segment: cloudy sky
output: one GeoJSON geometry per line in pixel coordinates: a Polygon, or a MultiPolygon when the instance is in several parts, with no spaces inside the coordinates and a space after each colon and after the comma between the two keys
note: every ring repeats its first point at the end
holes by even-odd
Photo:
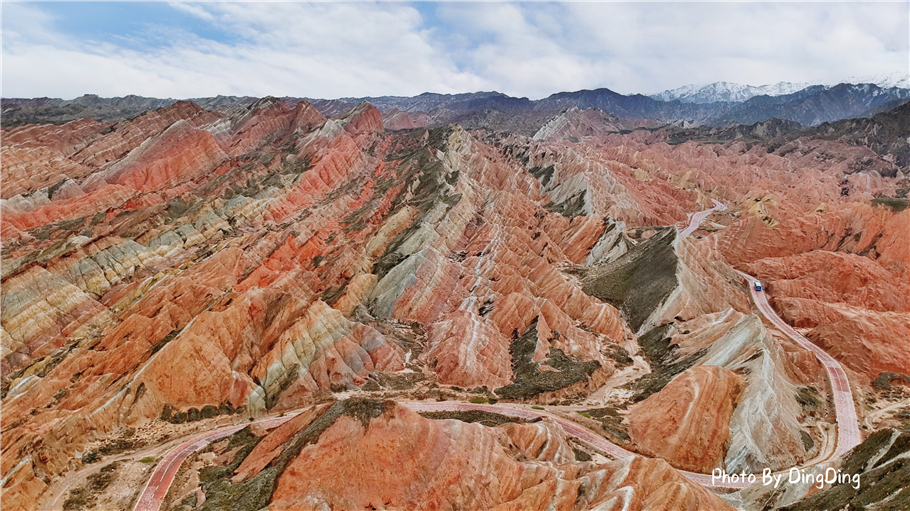
{"type": "Polygon", "coordinates": [[[758,85],[780,82],[838,82],[845,78],[909,72],[910,62],[909,2],[685,2],[465,3],[461,2],[293,3],[288,2],[232,3],[2,2],[2,10],[2,97],[75,97],[89,92],[107,97],[131,94],[180,98],[222,95],[337,97],[417,94],[427,91],[448,93],[492,90],[537,99],[555,92],[605,87],[621,93],[651,93],[688,84],[721,81],[758,85]]]}

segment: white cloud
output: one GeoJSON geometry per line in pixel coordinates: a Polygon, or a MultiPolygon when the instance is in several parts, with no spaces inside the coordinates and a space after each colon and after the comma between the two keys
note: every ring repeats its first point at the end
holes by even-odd
{"type": "Polygon", "coordinates": [[[191,15],[205,21],[212,22],[216,20],[213,15],[203,8],[197,5],[179,2],[169,2],[169,5],[173,8],[191,15]]]}
{"type": "Polygon", "coordinates": [[[46,95],[72,97],[86,93],[109,95],[139,94],[166,97],[193,97],[222,94],[265,95],[302,95],[322,97],[374,94],[417,94],[425,91],[458,92],[484,86],[487,82],[470,73],[461,71],[428,40],[429,33],[421,28],[419,12],[405,5],[346,4],[336,5],[321,4],[309,5],[281,3],[255,4],[234,3],[177,6],[182,10],[242,37],[238,44],[221,43],[178,31],[168,34],[170,45],[141,51],[108,45],[97,47],[53,32],[52,19],[33,6],[19,5],[15,16],[34,28],[30,33],[4,30],[3,95],[7,97],[46,95]]]}
{"type": "Polygon", "coordinates": [[[56,20],[39,4],[3,4],[3,97],[57,96],[69,98],[89,92],[105,96],[137,94],[161,97],[197,97],[221,94],[332,97],[496,90],[513,95],[539,98],[558,91],[608,87],[621,93],[652,92],[685,84],[723,80],[758,85],[782,81],[837,80],[850,75],[869,75],[908,70],[908,5],[904,3],[568,3],[562,4],[462,3],[420,4],[422,10],[433,9],[440,24],[430,28],[417,6],[399,3],[235,3],[171,4],[176,14],[189,15],[201,25],[232,36],[221,41],[203,37],[188,24],[182,28],[158,26],[144,34],[118,34],[127,44],[89,42],[66,33],[64,20],[56,20]]]}
{"type": "Polygon", "coordinates": [[[724,80],[755,85],[787,81],[837,80],[853,74],[908,70],[908,5],[904,3],[879,4],[837,3],[743,3],[603,4],[567,4],[569,23],[575,26],[573,44],[581,46],[586,39],[593,48],[606,48],[612,58],[624,61],[633,71],[626,80],[616,80],[615,87],[622,92],[651,92],[684,84],[724,80]],[[902,19],[904,24],[894,23],[894,19],[902,19]]]}

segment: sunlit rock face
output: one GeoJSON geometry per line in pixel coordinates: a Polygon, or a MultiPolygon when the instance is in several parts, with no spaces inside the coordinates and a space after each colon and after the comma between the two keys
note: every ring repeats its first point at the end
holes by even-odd
{"type": "MultiPolygon", "coordinates": [[[[726,201],[731,210],[714,215],[705,240],[697,244],[699,252],[714,251],[727,263],[764,281],[772,304],[789,324],[809,329],[806,336],[832,352],[866,384],[882,372],[905,372],[910,365],[905,344],[900,342],[910,325],[910,277],[910,209],[906,209],[907,169],[896,169],[893,161],[884,159],[867,148],[803,136],[784,143],[777,139],[761,141],[750,147],[742,142],[668,145],[663,130],[652,132],[641,130],[629,135],[612,134],[572,149],[615,162],[608,165],[615,177],[620,164],[627,166],[634,180],[625,179],[624,187],[631,192],[651,182],[691,191],[702,204],[704,192],[726,201]]],[[[672,194],[651,194],[667,204],[662,211],[673,212],[672,194]]],[[[638,226],[634,214],[617,214],[613,217],[638,226]]],[[[562,154],[554,150],[550,160],[562,154]]],[[[700,303],[719,303],[716,299],[700,303]]]]}
{"type": "Polygon", "coordinates": [[[441,509],[453,507],[476,509],[670,509],[730,509],[718,497],[684,478],[665,462],[638,457],[599,465],[592,462],[578,462],[560,427],[549,421],[527,424],[509,423],[494,427],[454,420],[429,420],[403,407],[389,403],[384,409],[350,411],[336,419],[319,437],[318,442],[306,446],[290,462],[278,481],[269,509],[367,508],[371,506],[416,509],[441,509]]]}
{"type": "Polygon", "coordinates": [[[725,449],[730,439],[730,420],[746,381],[734,372],[717,366],[698,366],[684,372],[672,380],[665,388],[634,407],[629,413],[630,435],[641,447],[642,452],[669,460],[676,467],[706,474],[716,468],[722,468],[725,449]]]}
{"type": "Polygon", "coordinates": [[[894,340],[905,338],[910,326],[910,261],[907,248],[910,244],[910,209],[897,212],[887,207],[862,204],[847,204],[801,216],[782,218],[777,226],[771,227],[755,219],[744,220],[717,234],[721,250],[729,261],[766,282],[770,300],[783,319],[794,326],[808,329],[807,336],[869,382],[883,372],[905,373],[910,364],[910,356],[905,345],[894,340]],[[733,242],[734,236],[743,236],[745,243],[733,242]]]}
{"type": "MultiPolygon", "coordinates": [[[[579,403],[627,382],[647,385],[639,403],[627,402],[631,447],[646,455],[600,465],[577,463],[562,431],[549,422],[492,427],[423,418],[391,404],[367,423],[342,413],[280,473],[272,509],[305,509],[310,507],[458,502],[469,508],[530,509],[594,507],[605,509],[723,509],[725,505],[671,468],[747,470],[784,469],[820,454],[821,434],[805,418],[825,419],[826,375],[813,357],[762,323],[735,268],[759,277],[780,315],[841,361],[863,385],[882,372],[906,373],[908,325],[908,214],[878,196],[894,196],[907,180],[877,159],[861,172],[852,170],[874,154],[830,141],[799,141],[773,148],[741,143],[670,145],[663,129],[616,132],[631,126],[598,111],[571,111],[541,121],[530,136],[449,126],[429,128],[427,115],[379,111],[367,102],[327,119],[308,103],[264,98],[240,109],[211,112],[185,101],[120,122],[75,121],[61,126],[25,126],[2,131],[2,246],[2,460],[4,508],[30,509],[91,445],[110,440],[119,430],[215,410],[245,418],[332,401],[332,396],[379,392],[406,399],[498,399],[537,404],[579,403]],[[411,463],[369,474],[357,452],[415,458],[411,463]],[[711,207],[714,198],[727,204],[686,239],[679,235],[691,213],[711,207]],[[364,483],[347,494],[328,473],[364,483]],[[809,412],[803,402],[810,386],[821,403],[809,412]],[[708,422],[689,421],[691,415],[712,416],[708,422]]],[[[316,415],[290,423],[233,478],[255,477],[275,451],[316,415]]]]}
{"type": "Polygon", "coordinates": [[[584,293],[578,280],[562,271],[585,260],[610,223],[600,216],[566,216],[543,208],[547,200],[536,177],[498,150],[459,128],[386,132],[379,111],[365,102],[339,118],[327,120],[305,102],[291,108],[269,97],[241,110],[214,114],[185,102],[120,123],[77,122],[61,127],[24,127],[4,136],[4,175],[16,188],[4,188],[2,227],[4,246],[2,315],[4,422],[16,426],[3,436],[3,473],[17,465],[13,452],[34,450],[31,464],[4,493],[5,502],[26,502],[44,490],[41,474],[58,474],[82,444],[162,415],[213,406],[256,414],[308,404],[333,391],[358,390],[373,374],[420,370],[438,384],[499,389],[514,384],[512,345],[535,324],[534,365],[558,356],[576,371],[546,388],[552,398],[592,390],[612,373],[615,363],[602,348],[628,340],[618,309],[584,293]],[[413,329],[420,348],[389,334],[388,325],[413,329]]]}

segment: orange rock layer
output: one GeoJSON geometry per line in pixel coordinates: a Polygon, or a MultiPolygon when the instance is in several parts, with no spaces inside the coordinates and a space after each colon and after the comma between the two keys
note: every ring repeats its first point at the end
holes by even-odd
{"type": "Polygon", "coordinates": [[[698,366],[685,371],[676,377],[662,390],[636,405],[629,412],[628,419],[630,436],[643,453],[665,459],[678,468],[701,473],[709,473],[716,468],[724,468],[723,463],[730,438],[730,420],[741,393],[745,386],[745,380],[734,372],[717,366],[698,366]]]}
{"type": "Polygon", "coordinates": [[[600,465],[576,462],[562,429],[550,422],[531,424],[509,424],[494,428],[452,420],[428,420],[403,407],[396,406],[365,424],[361,419],[343,416],[322,434],[317,443],[305,447],[280,476],[269,508],[278,510],[391,508],[408,509],[494,509],[498,510],[591,509],[619,510],[624,509],[660,510],[731,509],[716,496],[686,479],[664,462],[636,457],[600,465]]]}

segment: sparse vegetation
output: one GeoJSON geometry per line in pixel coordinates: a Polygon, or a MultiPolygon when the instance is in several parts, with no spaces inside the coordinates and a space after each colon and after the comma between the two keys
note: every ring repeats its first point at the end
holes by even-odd
{"type": "Polygon", "coordinates": [[[229,448],[241,446],[231,463],[217,467],[207,467],[200,472],[200,480],[208,498],[199,509],[203,511],[219,511],[227,509],[234,511],[255,511],[266,507],[270,501],[279,477],[289,462],[298,455],[305,446],[316,442],[324,431],[329,428],[340,416],[347,416],[359,419],[366,429],[371,420],[383,414],[394,406],[393,402],[361,399],[351,399],[334,403],[323,415],[283,444],[281,452],[270,465],[248,480],[240,483],[231,483],[230,479],[236,469],[260,440],[247,427],[230,437],[229,448]]]}
{"type": "Polygon", "coordinates": [[[493,427],[508,423],[523,423],[534,422],[528,420],[489,412],[477,411],[468,411],[466,412],[422,412],[420,415],[427,418],[436,420],[451,419],[459,420],[463,422],[484,424],[484,426],[493,427]]]}
{"type": "Polygon", "coordinates": [[[116,471],[121,462],[114,462],[102,468],[96,473],[89,476],[84,485],[70,491],[62,506],[65,511],[72,511],[81,510],[93,507],[97,501],[97,495],[107,489],[114,480],[116,476],[116,471]]]}
{"type": "Polygon", "coordinates": [[[583,416],[599,422],[606,433],[617,439],[624,441],[628,440],[629,436],[625,427],[622,422],[623,418],[619,413],[618,409],[611,407],[606,407],[602,408],[592,409],[577,412],[583,416]]]}
{"type": "Polygon", "coordinates": [[[154,354],[159,351],[179,334],[181,330],[175,329],[170,332],[154,344],[151,349],[151,353],[154,354]]]}
{"type": "Polygon", "coordinates": [[[879,390],[892,390],[892,384],[900,384],[910,386],[910,376],[901,373],[881,372],[872,383],[873,387],[879,390]]]}
{"type": "Polygon", "coordinates": [[[243,412],[244,407],[233,408],[229,404],[223,403],[219,406],[209,405],[204,406],[201,410],[193,407],[190,408],[184,412],[174,412],[172,407],[168,403],[164,406],[158,419],[175,424],[178,424],[212,418],[221,415],[231,415],[243,412]]]}
{"type": "Polygon", "coordinates": [[[639,337],[639,343],[645,356],[652,368],[652,372],[626,385],[635,392],[631,400],[633,402],[638,402],[661,390],[671,381],[673,377],[691,367],[706,353],[707,349],[705,348],[683,359],[677,360],[675,353],[679,346],[673,344],[668,336],[671,326],[670,324],[665,324],[651,330],[639,337]]]}
{"type": "Polygon", "coordinates": [[[591,374],[601,366],[598,361],[584,361],[567,355],[561,350],[551,347],[545,360],[534,363],[533,358],[537,342],[537,319],[535,319],[523,335],[513,337],[510,347],[512,358],[512,368],[515,375],[515,382],[507,386],[494,390],[498,396],[508,399],[531,399],[542,393],[555,391],[580,382],[587,382],[591,374]],[[555,370],[540,371],[541,365],[546,365],[555,370]]]}
{"type": "Polygon", "coordinates": [[[890,208],[893,212],[900,212],[910,207],[910,199],[905,198],[882,196],[880,196],[875,198],[871,201],[873,205],[879,205],[890,208]]]}
{"type": "Polygon", "coordinates": [[[661,305],[679,284],[676,274],[678,263],[678,258],[672,245],[676,237],[676,231],[671,228],[662,228],[646,240],[633,247],[622,256],[609,263],[591,268],[583,274],[583,291],[619,308],[634,331],[640,329],[649,316],[661,305]]]}
{"type": "Polygon", "coordinates": [[[583,462],[591,461],[592,459],[591,455],[584,451],[576,447],[573,447],[573,451],[575,455],[576,461],[583,462]]]}

